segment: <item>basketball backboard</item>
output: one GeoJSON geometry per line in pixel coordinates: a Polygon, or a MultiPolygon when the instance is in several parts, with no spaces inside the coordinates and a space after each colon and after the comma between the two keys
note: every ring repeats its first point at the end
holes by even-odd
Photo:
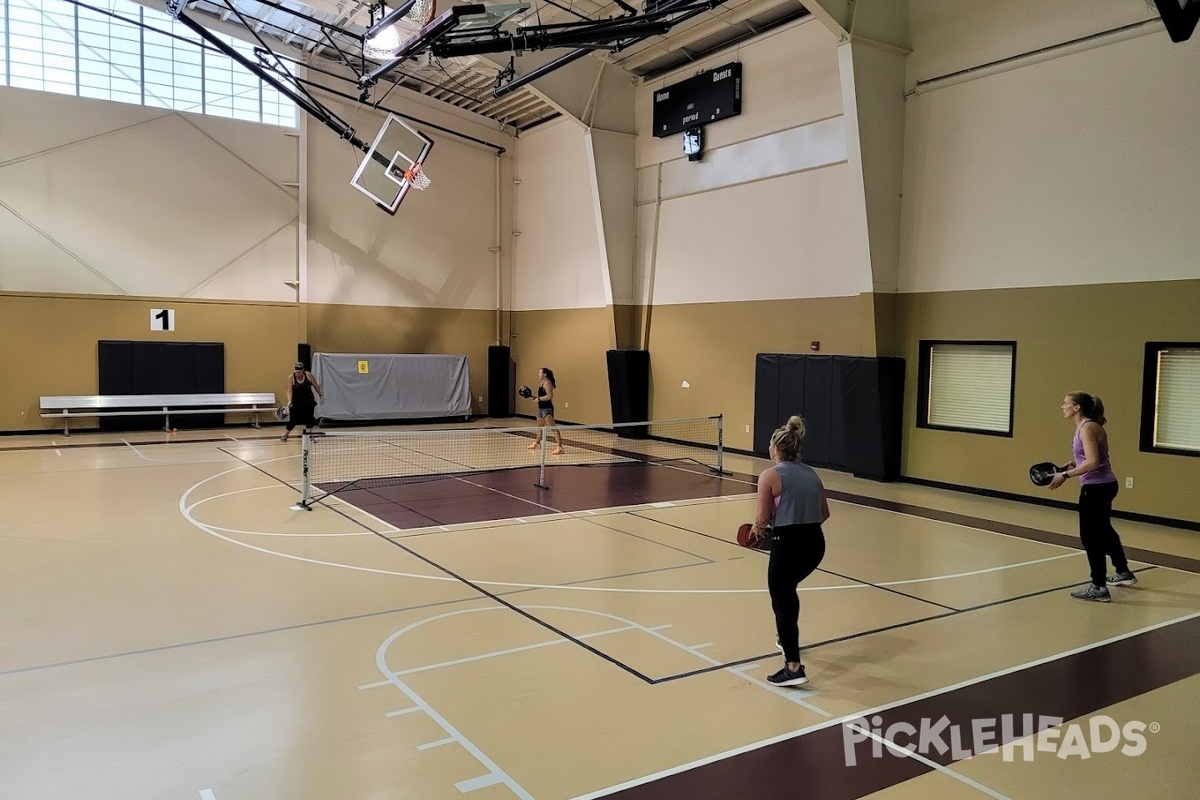
{"type": "Polygon", "coordinates": [[[433,140],[394,115],[389,114],[351,181],[352,185],[390,213],[394,214],[412,186],[413,182],[404,174],[412,167],[423,163],[433,146],[433,140]]]}
{"type": "Polygon", "coordinates": [[[465,16],[460,19],[455,30],[459,32],[470,30],[481,30],[494,31],[506,22],[522,13],[530,8],[530,4],[523,2],[518,3],[484,4],[482,12],[465,16]]]}

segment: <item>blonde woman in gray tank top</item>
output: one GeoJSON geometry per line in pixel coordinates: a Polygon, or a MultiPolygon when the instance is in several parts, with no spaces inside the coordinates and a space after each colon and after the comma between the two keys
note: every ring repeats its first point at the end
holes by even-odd
{"type": "Polygon", "coordinates": [[[757,514],[752,533],[756,535],[770,528],[770,559],[768,567],[768,586],[777,629],[777,644],[785,659],[784,668],[767,678],[770,683],[782,686],[795,686],[807,683],[808,679],[800,659],[798,622],[800,605],[796,590],[799,583],[817,569],[825,554],[825,542],[822,525],[830,516],[825,490],[819,477],[812,468],[800,462],[800,449],[806,432],[803,419],[795,415],[771,435],[770,454],[776,464],[760,473],[757,486],[757,514]]]}

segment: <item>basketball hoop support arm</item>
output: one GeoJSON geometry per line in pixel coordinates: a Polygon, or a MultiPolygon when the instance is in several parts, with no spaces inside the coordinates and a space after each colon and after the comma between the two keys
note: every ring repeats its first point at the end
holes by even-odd
{"type": "MultiPolygon", "coordinates": [[[[399,6],[370,27],[363,35],[363,41],[371,39],[383,30],[392,25],[407,14],[416,3],[416,0],[403,0],[399,6]]],[[[378,4],[382,9],[386,9],[386,5],[383,1],[378,4]]]]}
{"type": "Polygon", "coordinates": [[[189,0],[168,0],[167,10],[170,15],[193,31],[202,39],[289,98],[301,108],[355,147],[366,153],[371,147],[356,135],[356,131],[343,120],[306,93],[302,94],[278,78],[274,74],[232,47],[187,15],[183,10],[189,0]]]}

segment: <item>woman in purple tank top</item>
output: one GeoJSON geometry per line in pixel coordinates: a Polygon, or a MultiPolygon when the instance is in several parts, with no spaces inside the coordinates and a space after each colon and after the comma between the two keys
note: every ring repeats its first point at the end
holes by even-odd
{"type": "Polygon", "coordinates": [[[1074,421],[1073,460],[1066,470],[1055,475],[1049,486],[1052,490],[1060,488],[1070,476],[1080,478],[1079,519],[1080,537],[1088,558],[1092,582],[1071,594],[1078,599],[1102,602],[1110,602],[1109,586],[1129,586],[1138,582],[1130,570],[1119,536],[1111,524],[1112,503],[1118,492],[1118,481],[1111,467],[1103,404],[1098,397],[1081,392],[1073,392],[1065,396],[1062,408],[1063,416],[1074,421]],[[1106,557],[1112,559],[1115,575],[1106,579],[1107,568],[1106,557]]]}

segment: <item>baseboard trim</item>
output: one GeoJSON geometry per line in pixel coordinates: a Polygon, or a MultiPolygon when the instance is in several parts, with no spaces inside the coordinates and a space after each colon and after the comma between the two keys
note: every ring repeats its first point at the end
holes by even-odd
{"type": "MultiPolygon", "coordinates": [[[[973,487],[901,475],[900,482],[982,496],[1072,511],[1079,507],[1073,502],[1033,497],[1021,494],[977,487],[973,487]]],[[[1185,520],[1113,509],[1112,516],[1116,518],[1187,530],[1200,531],[1200,521],[1185,520]]]]}

